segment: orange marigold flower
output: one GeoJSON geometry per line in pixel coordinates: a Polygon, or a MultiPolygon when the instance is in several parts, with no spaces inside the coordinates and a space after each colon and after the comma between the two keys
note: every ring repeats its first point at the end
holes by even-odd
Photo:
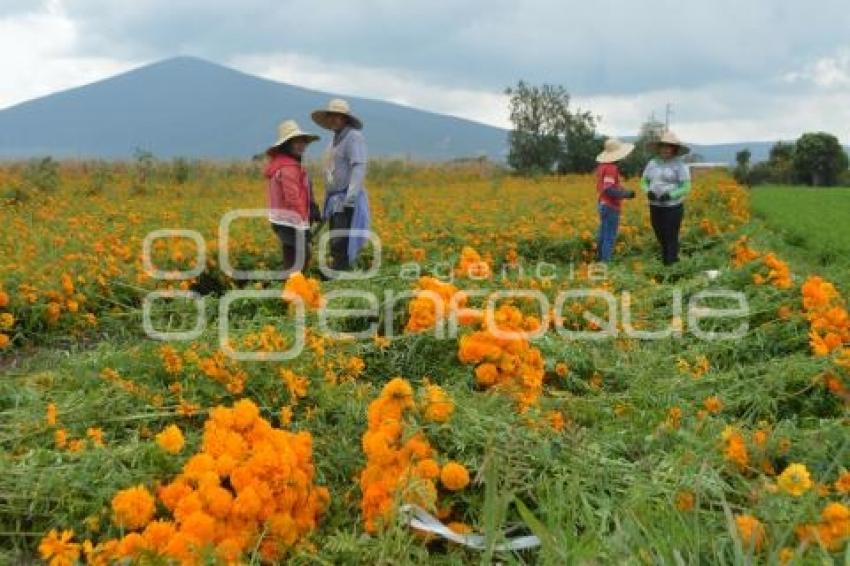
{"type": "Polygon", "coordinates": [[[558,432],[562,432],[565,427],[565,421],[563,413],[560,411],[553,410],[546,413],[546,418],[549,425],[554,431],[558,432]]]}
{"type": "Polygon", "coordinates": [[[128,529],[139,529],[148,524],[153,517],[155,510],[155,502],[153,497],[143,485],[139,485],[118,492],[112,500],[113,520],[118,525],[128,529]]]}
{"type": "Polygon", "coordinates": [[[426,458],[418,462],[416,468],[416,473],[426,479],[437,479],[440,475],[440,468],[436,461],[430,458],[426,458]]]}
{"type": "Polygon", "coordinates": [[[461,464],[451,461],[444,465],[440,473],[440,480],[442,485],[451,491],[458,491],[464,489],[469,483],[470,479],[468,470],[461,464]]]}
{"type": "Polygon", "coordinates": [[[756,518],[747,514],[734,516],[738,534],[742,542],[744,549],[748,552],[754,551],[759,552],[763,546],[765,539],[765,531],[761,522],[756,518]]]}
{"type": "Polygon", "coordinates": [[[243,399],[236,402],[233,406],[233,427],[239,430],[245,430],[253,426],[259,416],[259,409],[250,399],[243,399]]]}
{"type": "Polygon", "coordinates": [[[797,498],[810,489],[813,484],[809,473],[805,465],[798,463],[792,463],[786,467],[784,471],[778,476],[777,483],[780,489],[797,498]]]}
{"type": "Polygon", "coordinates": [[[413,407],[413,390],[409,382],[400,377],[396,377],[387,383],[382,390],[381,396],[390,399],[404,407],[413,407]]]}
{"type": "Polygon", "coordinates": [[[183,434],[180,428],[173,424],[168,426],[156,435],[155,439],[160,448],[166,452],[173,455],[178,453],[183,449],[185,442],[183,434]]]}
{"type": "Polygon", "coordinates": [[[155,552],[162,553],[167,547],[170,541],[176,532],[176,528],[172,522],[159,520],[153,521],[147,525],[141,535],[145,542],[145,546],[155,552]]]}
{"type": "Polygon", "coordinates": [[[15,317],[10,313],[0,313],[0,329],[10,329],[15,323],[15,317]]]}
{"type": "Polygon", "coordinates": [[[675,503],[677,509],[681,511],[693,511],[695,504],[695,496],[693,492],[689,491],[681,491],[676,494],[675,503]]]}
{"type": "Polygon", "coordinates": [[[101,447],[105,446],[105,442],[103,436],[103,430],[98,427],[89,427],[86,432],[88,438],[92,440],[95,445],[101,447]]]}
{"type": "Polygon", "coordinates": [[[293,415],[293,411],[291,406],[286,406],[281,408],[279,417],[282,426],[289,426],[291,423],[293,415]]]}
{"type": "Polygon", "coordinates": [[[4,348],[8,346],[9,345],[11,340],[9,336],[7,334],[1,333],[0,334],[0,348],[4,348]]]}
{"type": "Polygon", "coordinates": [[[57,408],[55,403],[51,402],[47,404],[46,415],[46,421],[48,426],[51,427],[56,426],[57,420],[57,408]]]}
{"type": "Polygon", "coordinates": [[[703,401],[703,405],[707,411],[713,414],[720,412],[722,410],[723,404],[719,397],[716,394],[707,398],[703,401]]]}
{"type": "Polygon", "coordinates": [[[722,437],[725,443],[724,453],[724,457],[728,460],[737,464],[739,468],[743,469],[748,465],[749,457],[744,439],[740,432],[731,427],[726,427],[722,433],[722,437]]]}
{"type": "Polygon", "coordinates": [[[50,566],[73,566],[79,558],[80,554],[80,544],[71,542],[74,535],[73,530],[64,530],[60,533],[53,529],[41,540],[38,547],[39,555],[50,566]]]}
{"type": "Polygon", "coordinates": [[[836,491],[842,494],[846,494],[850,493],[850,472],[845,471],[840,474],[838,478],[834,484],[836,491]]]}
{"type": "Polygon", "coordinates": [[[454,411],[455,407],[454,403],[445,391],[438,385],[427,385],[426,387],[424,415],[426,419],[432,422],[443,423],[449,420],[454,411]]]}
{"type": "Polygon", "coordinates": [[[499,375],[499,371],[495,364],[491,363],[483,363],[476,367],[474,371],[477,383],[482,386],[487,387],[494,385],[498,381],[499,375]]]}
{"type": "Polygon", "coordinates": [[[323,304],[323,300],[321,294],[319,281],[312,278],[307,278],[300,272],[295,272],[287,279],[283,290],[284,294],[289,293],[293,294],[301,298],[304,302],[306,307],[312,309],[319,309],[323,304]]]}

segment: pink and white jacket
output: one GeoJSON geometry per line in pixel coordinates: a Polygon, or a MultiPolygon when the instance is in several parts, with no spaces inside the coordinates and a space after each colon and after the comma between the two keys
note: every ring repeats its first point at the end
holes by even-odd
{"type": "Polygon", "coordinates": [[[311,183],[307,173],[299,161],[289,155],[276,155],[267,165],[264,172],[265,176],[268,180],[267,188],[269,221],[275,224],[290,226],[299,229],[309,229],[311,204],[313,200],[311,183]]]}

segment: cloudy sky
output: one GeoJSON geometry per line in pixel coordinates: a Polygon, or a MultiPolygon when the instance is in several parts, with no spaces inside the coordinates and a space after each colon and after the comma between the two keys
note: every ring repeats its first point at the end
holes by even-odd
{"type": "Polygon", "coordinates": [[[194,55],[283,82],[340,93],[378,98],[508,127],[504,88],[522,78],[531,82],[563,84],[573,95],[575,104],[602,116],[601,131],[610,134],[633,135],[650,113],[663,118],[666,102],[672,104],[672,128],[687,140],[706,143],[797,138],[802,131],[824,129],[850,144],[850,11],[847,0],[714,0],[698,3],[669,0],[453,0],[325,0],[318,2],[279,0],[0,0],[0,108],[175,55],[194,55]]]}

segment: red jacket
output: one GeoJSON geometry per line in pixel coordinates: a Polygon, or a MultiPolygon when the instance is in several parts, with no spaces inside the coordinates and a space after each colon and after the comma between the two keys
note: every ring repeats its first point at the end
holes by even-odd
{"type": "Polygon", "coordinates": [[[273,223],[291,226],[302,229],[309,229],[310,223],[310,205],[313,200],[311,185],[307,172],[295,158],[287,155],[276,155],[266,166],[264,173],[268,180],[267,190],[268,198],[269,220],[273,223]]]}
{"type": "Polygon", "coordinates": [[[606,205],[620,212],[622,199],[609,196],[604,191],[610,187],[617,187],[620,183],[620,177],[617,165],[613,163],[601,163],[596,170],[596,187],[598,195],[598,202],[606,205]]]}

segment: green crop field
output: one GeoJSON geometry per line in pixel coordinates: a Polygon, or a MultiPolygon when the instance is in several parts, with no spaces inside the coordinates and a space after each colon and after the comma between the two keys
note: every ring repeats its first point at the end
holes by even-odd
{"type": "MultiPolygon", "coordinates": [[[[66,165],[56,192],[43,198],[0,203],[0,248],[0,406],[0,564],[32,564],[41,557],[67,557],[52,564],[287,564],[817,564],[846,563],[850,536],[850,316],[845,309],[848,285],[830,275],[849,263],[845,252],[826,257],[827,245],[848,246],[847,193],[758,188],[754,194],[760,218],[750,217],[749,192],[721,173],[697,178],[686,206],[680,264],[662,266],[644,199],[626,205],[615,258],[603,278],[591,277],[598,217],[592,176],[524,178],[444,166],[371,174],[369,187],[383,259],[377,274],[356,280],[317,281],[312,268],[283,287],[309,307],[303,316],[283,300],[280,281],[235,280],[224,270],[218,228],[222,213],[262,203],[260,172],[208,164],[179,186],[162,170],[142,192],[125,172],[107,196],[92,190],[91,170],[66,165]],[[451,542],[413,528],[403,504],[416,505],[459,532],[480,536],[451,542]],[[164,227],[196,229],[200,242],[174,237],[143,245],[149,233],[164,227]],[[203,292],[197,302],[148,298],[171,289],[203,292]],[[187,272],[199,262],[202,275],[174,281],[152,273],[146,261],[168,273],[187,272]],[[269,355],[296,346],[299,333],[306,335],[300,356],[273,361],[269,355]],[[504,543],[533,534],[540,540],[533,549],[505,549],[504,543]],[[195,327],[196,304],[207,322],[193,338],[172,335],[195,327]],[[230,301],[243,291],[266,291],[265,299],[230,301]],[[363,296],[391,308],[364,312],[363,296]],[[378,320],[378,328],[363,339],[352,336],[378,320]],[[148,317],[152,328],[173,338],[163,342],[144,325],[148,317]],[[735,315],[707,317],[714,310],[736,308],[735,315]],[[449,333],[448,313],[465,320],[449,333]],[[344,308],[350,317],[324,319],[344,308]],[[231,349],[256,356],[236,359],[231,349]],[[455,314],[448,299],[466,307],[455,314]],[[210,253],[196,261],[202,244],[210,253]]],[[[223,248],[240,268],[267,269],[279,262],[279,250],[264,219],[243,219],[223,248]]],[[[0,180],[15,183],[18,171],[0,168],[0,180]]],[[[362,264],[381,256],[371,248],[362,264]]]]}
{"type": "Polygon", "coordinates": [[[800,248],[813,264],[819,264],[833,273],[839,272],[844,276],[848,275],[847,266],[850,249],[850,188],[821,188],[786,186],[763,186],[752,189],[752,209],[755,215],[763,219],[772,231],[782,236],[787,243],[800,248]]]}

